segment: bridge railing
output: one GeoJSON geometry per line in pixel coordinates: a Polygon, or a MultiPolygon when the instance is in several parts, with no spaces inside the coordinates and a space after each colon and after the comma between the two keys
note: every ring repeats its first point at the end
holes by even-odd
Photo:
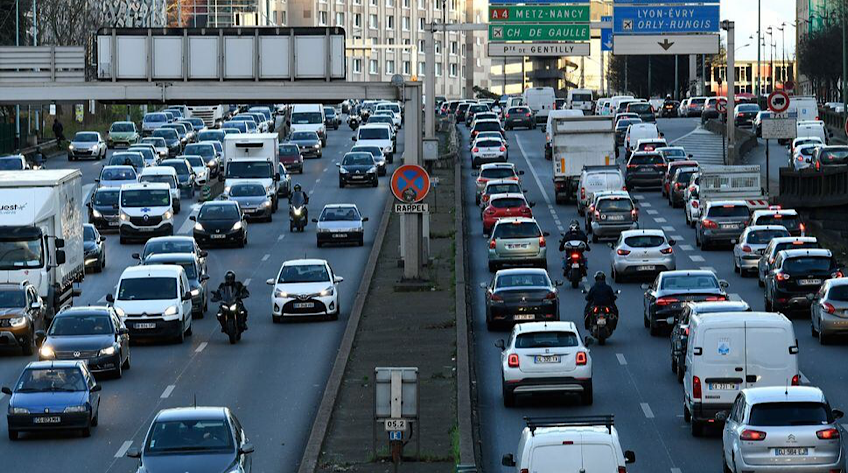
{"type": "Polygon", "coordinates": [[[49,82],[80,83],[85,81],[85,47],[69,46],[53,46],[17,47],[0,47],[0,83],[43,82],[49,82]]]}
{"type": "Polygon", "coordinates": [[[824,168],[819,171],[812,169],[806,169],[798,171],[788,168],[780,168],[779,201],[784,207],[810,208],[848,204],[848,166],[830,168],[824,168]]]}

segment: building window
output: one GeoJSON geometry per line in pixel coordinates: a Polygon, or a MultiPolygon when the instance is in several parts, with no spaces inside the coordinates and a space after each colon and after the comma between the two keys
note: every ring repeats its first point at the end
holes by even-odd
{"type": "Polygon", "coordinates": [[[419,31],[423,31],[425,30],[426,20],[424,17],[420,17],[418,23],[418,29],[419,31]]]}
{"type": "Polygon", "coordinates": [[[466,53],[466,46],[464,42],[461,47],[461,52],[463,57],[465,57],[466,53]]]}
{"type": "Polygon", "coordinates": [[[369,73],[373,75],[377,74],[378,72],[378,61],[374,59],[370,59],[372,60],[369,60],[369,73]]]}
{"type": "Polygon", "coordinates": [[[409,61],[404,61],[403,64],[403,72],[401,72],[405,75],[410,75],[411,71],[411,65],[409,61]]]}
{"type": "Polygon", "coordinates": [[[360,5],[362,4],[362,0],[353,0],[353,4],[356,5],[360,5]]]}
{"type": "Polygon", "coordinates": [[[438,54],[442,54],[442,42],[440,41],[435,41],[435,52],[438,56],[438,54]]]}
{"type": "Polygon", "coordinates": [[[395,61],[393,60],[387,60],[385,66],[385,74],[388,75],[393,75],[395,72],[395,61]]]}
{"type": "Polygon", "coordinates": [[[478,36],[475,38],[476,44],[478,46],[482,45],[482,38],[478,36]]]}
{"type": "Polygon", "coordinates": [[[402,29],[405,31],[409,31],[410,27],[410,18],[405,16],[403,17],[402,18],[402,29]]]}
{"type": "Polygon", "coordinates": [[[386,7],[390,8],[394,7],[394,0],[386,0],[386,7]]]}
{"type": "Polygon", "coordinates": [[[319,14],[319,26],[327,26],[328,24],[328,12],[324,11],[320,11],[319,14]]]}
{"type": "Polygon", "coordinates": [[[403,8],[410,8],[410,0],[403,0],[402,3],[403,8]]]}
{"type": "Polygon", "coordinates": [[[393,15],[389,15],[387,16],[386,29],[389,30],[393,30],[395,25],[394,24],[394,17],[393,15]]]}
{"type": "Polygon", "coordinates": [[[411,45],[411,40],[407,38],[405,39],[403,39],[402,44],[405,45],[411,45]]]}
{"type": "Polygon", "coordinates": [[[424,63],[423,61],[418,63],[418,72],[417,70],[418,76],[422,76],[425,75],[426,70],[425,67],[425,61],[424,63]]]}
{"type": "MultiPolygon", "coordinates": [[[[426,9],[426,7],[425,0],[417,0],[417,7],[422,10],[426,9]]],[[[435,6],[435,4],[437,2],[433,2],[435,6]]]]}
{"type": "Polygon", "coordinates": [[[450,64],[449,69],[449,73],[450,77],[457,77],[457,73],[458,69],[457,68],[457,64],[450,64]]]}
{"type": "Polygon", "coordinates": [[[353,16],[353,26],[357,28],[361,28],[362,26],[362,15],[359,13],[355,13],[353,16]]]}
{"type": "Polygon", "coordinates": [[[344,13],[338,12],[336,14],[336,18],[335,20],[336,26],[344,26],[344,13]]]}
{"type": "Polygon", "coordinates": [[[435,74],[437,77],[441,77],[442,75],[442,64],[439,62],[438,61],[435,65],[435,74]]]}
{"type": "Polygon", "coordinates": [[[423,40],[419,40],[418,43],[418,53],[421,54],[425,54],[426,50],[426,42],[423,40]]]}
{"type": "Polygon", "coordinates": [[[479,67],[477,68],[482,67],[481,58],[477,57],[479,58],[476,58],[476,66],[479,67]]]}
{"type": "Polygon", "coordinates": [[[362,64],[362,60],[357,58],[354,58],[352,62],[352,68],[353,72],[357,74],[361,73],[362,64]]]}
{"type": "Polygon", "coordinates": [[[378,18],[376,14],[370,14],[369,17],[369,28],[373,29],[377,29],[378,27],[378,18]]]}
{"type": "Polygon", "coordinates": [[[378,6],[378,0],[370,0],[370,5],[373,6],[378,6]]]}
{"type": "Polygon", "coordinates": [[[450,44],[450,55],[456,55],[458,50],[458,45],[456,41],[451,41],[450,44]]]}
{"type": "Polygon", "coordinates": [[[282,26],[286,26],[287,22],[287,11],[282,10],[278,10],[280,11],[277,11],[278,15],[278,24],[282,26]]]}

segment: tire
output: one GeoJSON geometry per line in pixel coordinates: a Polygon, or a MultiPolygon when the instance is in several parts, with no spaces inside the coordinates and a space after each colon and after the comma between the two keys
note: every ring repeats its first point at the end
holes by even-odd
{"type": "Polygon", "coordinates": [[[672,373],[677,373],[677,363],[676,359],[672,354],[671,361],[671,369],[672,373]]]}
{"type": "Polygon", "coordinates": [[[741,268],[738,266],[737,261],[737,260],[734,256],[733,261],[733,267],[734,273],[741,274],[741,268]]]}
{"type": "Polygon", "coordinates": [[[357,246],[361,246],[360,247],[364,246],[364,237],[360,238],[357,244],[357,246]]]}
{"type": "Polygon", "coordinates": [[[247,238],[246,236],[239,242],[238,246],[239,248],[243,248],[246,246],[247,242],[247,238]]]}
{"type": "Polygon", "coordinates": [[[765,284],[763,280],[761,278],[760,280],[758,275],[758,282],[759,287],[765,287],[765,284]]]}
{"type": "Polygon", "coordinates": [[[683,417],[685,422],[687,423],[691,422],[691,414],[687,407],[684,404],[684,408],[683,417]]]}
{"type": "Polygon", "coordinates": [[[273,315],[272,313],[272,323],[276,324],[278,323],[282,323],[282,316],[273,315]]]}
{"type": "Polygon", "coordinates": [[[690,428],[691,426],[691,432],[692,436],[698,438],[703,436],[704,425],[703,422],[695,420],[696,419],[691,419],[690,428]]]}
{"type": "Polygon", "coordinates": [[[592,242],[594,243],[598,243],[599,240],[597,235],[593,232],[592,235],[592,242]]]}
{"type": "Polygon", "coordinates": [[[27,343],[21,347],[22,355],[27,356],[32,356],[35,351],[35,345],[34,334],[30,334],[27,338],[27,343]]]}
{"type": "Polygon", "coordinates": [[[229,339],[230,344],[235,344],[237,340],[236,328],[234,325],[235,322],[231,319],[228,323],[229,327],[228,326],[227,332],[229,339]]]}
{"type": "Polygon", "coordinates": [[[510,408],[515,406],[515,394],[507,390],[505,386],[502,389],[503,399],[503,403],[504,407],[510,408]]]}
{"type": "Polygon", "coordinates": [[[651,336],[659,336],[660,334],[660,329],[658,325],[652,320],[649,320],[649,332],[651,336]]]}
{"type": "Polygon", "coordinates": [[[120,244],[127,244],[127,239],[125,237],[121,236],[120,236],[119,240],[120,244]]]}
{"type": "Polygon", "coordinates": [[[345,186],[345,184],[340,178],[339,183],[339,188],[344,188],[345,186]]]}
{"type": "Polygon", "coordinates": [[[644,313],[643,315],[643,323],[645,328],[649,328],[650,326],[650,322],[646,315],[644,313]]]}
{"type": "Polygon", "coordinates": [[[182,327],[177,337],[177,341],[179,344],[183,344],[185,340],[185,331],[184,327],[182,327]]]}
{"type": "Polygon", "coordinates": [[[574,278],[571,282],[572,289],[573,288],[577,288],[579,283],[579,280],[575,279],[574,278]]]}
{"type": "Polygon", "coordinates": [[[605,345],[606,343],[606,337],[602,335],[599,335],[598,338],[598,344],[601,345],[605,345]]]}
{"type": "Polygon", "coordinates": [[[118,362],[118,366],[114,369],[112,373],[114,379],[119,379],[123,377],[123,364],[118,362]]]}
{"type": "Polygon", "coordinates": [[[733,473],[732,471],[728,466],[724,458],[724,454],[722,453],[721,457],[722,467],[723,473],[733,473]]]}
{"type": "Polygon", "coordinates": [[[766,313],[767,312],[771,312],[775,311],[773,310],[774,308],[772,303],[771,300],[768,299],[768,297],[765,297],[764,304],[766,313]]]}
{"type": "Polygon", "coordinates": [[[378,187],[378,180],[375,178],[371,186],[372,187],[376,187],[374,188],[378,187]]]}
{"type": "Polygon", "coordinates": [[[685,373],[685,368],[678,363],[677,369],[676,376],[678,383],[682,385],[685,373]]]}
{"type": "Polygon", "coordinates": [[[91,436],[91,425],[89,425],[81,430],[82,437],[87,438],[91,436]]]}
{"type": "Polygon", "coordinates": [[[815,327],[813,322],[811,318],[811,325],[810,323],[811,332],[811,336],[814,338],[818,338],[820,333],[815,327]]]}
{"type": "Polygon", "coordinates": [[[107,264],[106,261],[106,257],[104,253],[100,267],[99,272],[101,272],[105,269],[107,264]]]}
{"type": "Polygon", "coordinates": [[[588,406],[593,404],[593,388],[591,382],[588,386],[584,388],[583,392],[581,394],[581,403],[588,406]]]}

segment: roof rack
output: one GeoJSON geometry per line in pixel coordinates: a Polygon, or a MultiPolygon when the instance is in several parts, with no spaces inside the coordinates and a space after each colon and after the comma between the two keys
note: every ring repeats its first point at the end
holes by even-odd
{"type": "Polygon", "coordinates": [[[597,426],[605,426],[611,434],[614,423],[614,415],[592,415],[590,416],[574,416],[552,417],[523,417],[532,434],[534,434],[535,430],[540,427],[597,426]]]}

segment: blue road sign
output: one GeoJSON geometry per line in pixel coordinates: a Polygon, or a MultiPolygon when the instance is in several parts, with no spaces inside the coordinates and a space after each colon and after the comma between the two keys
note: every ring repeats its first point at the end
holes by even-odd
{"type": "Polygon", "coordinates": [[[719,24],[720,10],[719,5],[664,6],[653,5],[649,6],[614,6],[613,34],[622,35],[692,33],[714,33],[719,31],[719,24]]]}
{"type": "Polygon", "coordinates": [[[389,433],[390,441],[402,441],[403,439],[403,432],[401,431],[390,431],[389,433]]]}
{"type": "MultiPolygon", "coordinates": [[[[601,28],[601,51],[613,51],[613,39],[612,28],[601,28]]],[[[601,16],[601,22],[613,22],[613,17],[611,16],[601,16]]]]}
{"type": "Polygon", "coordinates": [[[497,0],[490,0],[487,2],[491,5],[502,4],[513,4],[520,3],[526,5],[554,4],[561,4],[565,3],[572,4],[586,4],[590,3],[590,0],[569,0],[565,1],[561,0],[497,0]]]}
{"type": "Polygon", "coordinates": [[[718,4],[720,0],[708,0],[700,2],[693,2],[693,0],[614,0],[614,4],[633,4],[652,5],[660,3],[663,4],[680,4],[703,3],[707,4],[711,3],[718,4]]]}

